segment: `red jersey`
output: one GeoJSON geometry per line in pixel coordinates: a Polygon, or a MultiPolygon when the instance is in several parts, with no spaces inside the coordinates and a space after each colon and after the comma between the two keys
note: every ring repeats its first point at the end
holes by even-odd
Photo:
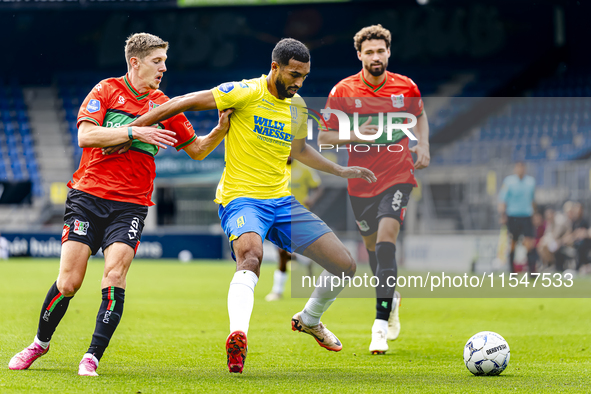
{"type": "MultiPolygon", "coordinates": [[[[103,155],[101,148],[84,148],[79,167],[73,175],[73,179],[68,183],[68,187],[86,192],[95,196],[109,200],[134,203],[146,206],[152,206],[151,196],[153,191],[153,182],[156,174],[154,158],[158,151],[157,146],[134,140],[130,149],[123,154],[103,155]]],[[[141,94],[132,86],[127,76],[103,80],[95,86],[85,99],[79,111],[77,122],[79,128],[81,121],[89,121],[101,127],[119,127],[130,123],[136,118],[170,99],[159,90],[152,90],[147,93],[141,94]]],[[[178,151],[193,142],[196,138],[192,125],[182,113],[160,122],[158,127],[174,131],[178,142],[175,147],[178,151]]]]}
{"type": "MultiPolygon", "coordinates": [[[[408,77],[386,71],[386,79],[378,86],[372,86],[363,76],[362,71],[339,82],[331,91],[327,101],[326,108],[336,109],[344,112],[348,115],[353,128],[353,114],[358,112],[358,125],[363,124],[371,115],[372,119],[371,124],[378,124],[378,113],[384,113],[383,124],[384,136],[386,132],[387,113],[398,112],[405,112],[410,113],[418,117],[422,115],[423,105],[419,90],[415,83],[408,77]]],[[[372,147],[355,151],[354,146],[348,146],[349,154],[348,165],[365,167],[373,171],[377,178],[377,182],[370,184],[362,179],[348,179],[348,195],[359,197],[372,197],[378,195],[395,184],[406,183],[417,185],[414,175],[414,165],[411,154],[408,148],[409,139],[402,131],[396,129],[393,133],[393,139],[387,143],[401,145],[395,149],[401,152],[390,152],[385,145],[372,147]]],[[[330,130],[339,130],[338,118],[334,115],[325,115],[326,124],[330,130]]],[[[407,123],[408,119],[398,118],[400,123],[407,123]]],[[[380,143],[381,137],[376,143],[380,143]]]]}

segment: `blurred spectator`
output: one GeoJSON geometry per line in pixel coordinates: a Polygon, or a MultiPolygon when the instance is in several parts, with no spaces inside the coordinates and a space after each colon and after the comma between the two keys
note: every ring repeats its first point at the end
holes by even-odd
{"type": "Polygon", "coordinates": [[[564,264],[571,254],[568,249],[570,235],[572,228],[573,202],[567,201],[563,206],[562,212],[556,212],[550,208],[545,211],[546,226],[543,237],[541,239],[538,246],[538,252],[545,266],[555,265],[555,269],[560,272],[564,270],[564,264]]]}
{"type": "Polygon", "coordinates": [[[5,260],[9,258],[9,243],[7,239],[0,234],[0,259],[4,259],[5,260]]]}
{"type": "MultiPolygon", "coordinates": [[[[572,225],[567,215],[561,212],[555,212],[552,208],[547,208],[544,214],[545,220],[545,227],[544,234],[538,244],[538,252],[544,266],[550,266],[556,264],[558,270],[564,262],[565,257],[560,250],[564,242],[563,237],[569,233],[572,225]]],[[[563,211],[568,213],[572,207],[573,202],[565,202],[563,211]]]]}
{"type": "Polygon", "coordinates": [[[574,203],[571,211],[572,229],[566,240],[568,244],[573,246],[576,252],[577,268],[580,271],[583,266],[587,265],[589,261],[588,256],[591,249],[591,239],[589,236],[589,226],[588,222],[584,217],[583,207],[581,203],[574,203]]]}

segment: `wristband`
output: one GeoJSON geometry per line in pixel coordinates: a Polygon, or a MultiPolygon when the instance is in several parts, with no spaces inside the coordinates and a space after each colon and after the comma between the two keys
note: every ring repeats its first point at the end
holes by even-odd
{"type": "Polygon", "coordinates": [[[130,125],[128,128],[128,134],[129,140],[133,140],[134,139],[133,137],[133,133],[132,128],[130,125]]]}

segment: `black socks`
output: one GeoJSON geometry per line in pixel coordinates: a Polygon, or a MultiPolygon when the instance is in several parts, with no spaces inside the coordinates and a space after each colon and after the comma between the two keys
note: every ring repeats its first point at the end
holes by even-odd
{"type": "Polygon", "coordinates": [[[112,336],[121,318],[125,295],[125,290],[121,288],[111,286],[106,288],[102,289],[102,302],[97,317],[95,330],[92,339],[91,344],[87,352],[94,355],[99,361],[109,343],[112,336]]]}
{"type": "Polygon", "coordinates": [[[64,297],[59,291],[55,282],[51,287],[48,292],[41,311],[37,334],[38,339],[43,342],[49,342],[56,328],[65,314],[67,310],[70,300],[74,297],[64,297]]]}

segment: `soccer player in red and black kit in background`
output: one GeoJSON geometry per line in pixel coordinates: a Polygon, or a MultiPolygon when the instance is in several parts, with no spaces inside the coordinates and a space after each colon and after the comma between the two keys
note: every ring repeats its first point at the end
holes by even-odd
{"type": "Polygon", "coordinates": [[[173,145],[177,150],[184,149],[192,159],[202,160],[221,142],[229,128],[229,117],[231,110],[220,114],[219,124],[205,137],[196,137],[191,124],[183,114],[179,114],[153,127],[127,127],[135,118],[170,100],[158,88],[166,68],[168,43],[151,34],[139,33],[127,38],[125,50],[128,72],[124,77],[106,79],[97,84],[84,100],[78,115],[78,131],[79,145],[84,149],[79,168],[68,185],[71,189],[66,202],[59,275],[47,294],[40,316],[37,334],[32,344],[10,360],[9,368],[15,370],[27,369],[38,358],[48,352],[51,337],[67,309],[70,301],[82,284],[86,271],[88,259],[102,248],[105,258],[105,267],[101,283],[102,298],[90,347],[80,362],[78,375],[97,376],[96,368],[121,318],[125,294],[126,276],[139,245],[148,207],[154,205],[151,200],[155,170],[154,157],[160,148],[173,145]],[[122,144],[131,139],[132,145],[124,154],[104,155],[101,148],[122,144]]]}
{"type": "MultiPolygon", "coordinates": [[[[378,130],[378,113],[407,112],[417,116],[417,123],[413,130],[419,144],[409,149],[409,139],[401,130],[395,130],[392,139],[384,142],[388,144],[398,144],[391,152],[384,144],[376,147],[375,143],[382,143],[383,137],[369,142],[354,135],[351,140],[340,140],[338,119],[333,114],[325,118],[328,129],[319,133],[318,144],[335,145],[349,144],[349,166],[363,166],[375,173],[378,182],[371,184],[363,183],[356,179],[348,179],[348,192],[359,229],[368,252],[370,265],[374,275],[380,279],[380,284],[386,284],[387,277],[397,277],[396,250],[396,241],[403,221],[411,190],[417,186],[413,170],[425,168],[429,165],[430,158],[428,136],[429,132],[427,116],[424,111],[419,89],[411,79],[405,76],[386,71],[390,54],[391,33],[380,25],[373,25],[362,29],[354,36],[354,44],[363,67],[362,71],[339,82],[330,92],[326,107],[343,111],[352,119],[353,113],[359,113],[359,130],[362,135],[375,135],[378,130]],[[351,149],[351,144],[373,142],[368,151],[351,149]],[[412,160],[411,151],[417,155],[416,163],[412,160]]],[[[394,340],[399,334],[398,308],[400,304],[400,296],[395,287],[377,287],[376,318],[372,328],[372,339],[369,349],[372,354],[382,354],[388,350],[387,339],[394,340]]]]}

